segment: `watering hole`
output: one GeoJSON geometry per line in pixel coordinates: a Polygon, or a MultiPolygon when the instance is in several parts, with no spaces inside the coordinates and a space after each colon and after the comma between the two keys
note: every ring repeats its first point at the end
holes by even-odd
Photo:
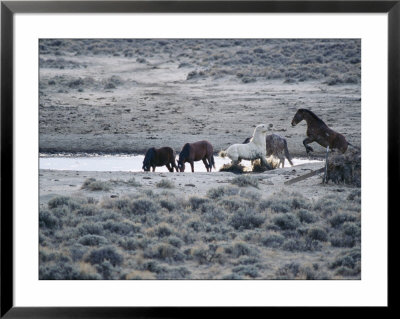
{"type": "MultiPolygon", "coordinates": [[[[136,172],[143,171],[142,167],[144,155],[109,155],[87,156],[80,156],[76,157],[66,156],[51,156],[41,155],[39,159],[39,169],[61,170],[84,171],[121,171],[136,172]]],[[[214,157],[217,172],[224,164],[230,163],[230,159],[217,156],[214,157]]],[[[293,158],[293,162],[294,166],[307,163],[323,162],[322,161],[297,158],[293,158]]],[[[206,169],[202,161],[194,162],[194,168],[195,172],[206,172],[206,169]]],[[[165,165],[164,167],[157,167],[155,172],[169,172],[165,165]]],[[[242,165],[249,167],[251,166],[250,161],[246,161],[242,160],[242,165]]],[[[186,172],[191,172],[190,164],[186,163],[186,172]]],[[[286,159],[285,162],[285,167],[290,167],[290,165],[286,159]]]]}

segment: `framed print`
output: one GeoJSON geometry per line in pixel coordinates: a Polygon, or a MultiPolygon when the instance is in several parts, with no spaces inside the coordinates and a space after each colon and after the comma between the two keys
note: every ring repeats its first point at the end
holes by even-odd
{"type": "Polygon", "coordinates": [[[394,194],[398,181],[399,24],[400,4],[396,1],[185,1],[1,1],[1,317],[185,317],[191,311],[222,313],[228,307],[287,307],[301,311],[307,307],[389,307],[389,212],[395,210],[394,194]]]}

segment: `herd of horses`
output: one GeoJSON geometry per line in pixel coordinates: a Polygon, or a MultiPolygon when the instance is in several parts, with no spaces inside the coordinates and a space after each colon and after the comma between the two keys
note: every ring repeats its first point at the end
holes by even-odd
{"type": "MultiPolygon", "coordinates": [[[[264,124],[259,124],[254,130],[252,137],[247,138],[243,143],[230,145],[226,150],[219,153],[220,157],[229,157],[233,165],[240,163],[241,160],[248,160],[252,161],[259,159],[268,169],[272,169],[266,160],[266,156],[273,156],[278,157],[280,161],[278,166],[284,167],[285,156],[291,165],[293,165],[292,159],[288,151],[286,139],[276,134],[267,135],[268,131],[268,127],[264,124]]],[[[171,147],[151,148],[147,150],[143,163],[142,169],[149,172],[151,168],[154,173],[156,167],[162,166],[166,166],[170,172],[176,171],[185,172],[185,162],[190,164],[192,172],[194,172],[194,162],[202,160],[206,168],[207,172],[211,172],[213,166],[215,170],[214,152],[212,144],[204,140],[193,143],[186,143],[179,154],[178,160],[176,165],[176,153],[171,147]]],[[[291,123],[293,127],[303,120],[307,123],[306,137],[303,142],[307,155],[314,150],[309,144],[315,142],[329,150],[338,149],[341,153],[345,153],[349,145],[354,146],[346,141],[345,137],[341,134],[331,129],[316,115],[311,111],[307,109],[298,109],[291,123]]]]}

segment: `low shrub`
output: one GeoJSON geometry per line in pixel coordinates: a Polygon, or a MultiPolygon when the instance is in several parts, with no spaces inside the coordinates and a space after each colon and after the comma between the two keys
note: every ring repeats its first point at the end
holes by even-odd
{"type": "Polygon", "coordinates": [[[70,199],[70,197],[64,196],[58,196],[49,200],[48,204],[48,208],[51,209],[53,209],[59,206],[63,206],[64,205],[68,206],[70,199]]]}
{"type": "Polygon", "coordinates": [[[182,261],[185,257],[183,253],[181,253],[179,249],[176,247],[166,243],[159,243],[152,247],[148,247],[144,252],[144,256],[148,258],[154,258],[166,261],[166,262],[170,263],[182,261]]]}
{"type": "Polygon", "coordinates": [[[231,179],[231,183],[240,187],[244,187],[251,186],[257,188],[259,188],[259,183],[257,179],[251,176],[247,175],[244,175],[236,177],[232,180],[231,179]]]}
{"type": "Polygon", "coordinates": [[[248,276],[252,278],[256,278],[260,276],[258,269],[255,266],[251,265],[239,265],[241,266],[237,266],[232,269],[233,272],[240,276],[248,276]]]}
{"type": "Polygon", "coordinates": [[[45,228],[53,230],[62,228],[62,221],[51,213],[47,211],[40,211],[39,214],[39,227],[41,228],[45,228]]]}
{"type": "Polygon", "coordinates": [[[297,251],[304,251],[308,250],[306,242],[302,239],[295,239],[291,238],[291,239],[286,240],[281,247],[282,247],[283,250],[294,252],[297,251]]]}
{"type": "Polygon", "coordinates": [[[356,189],[352,191],[350,191],[352,192],[348,195],[347,200],[354,201],[356,201],[361,204],[361,191],[360,189],[356,189]]]}
{"type": "Polygon", "coordinates": [[[254,201],[248,200],[238,196],[228,196],[223,198],[219,201],[219,205],[223,207],[226,211],[231,212],[239,210],[239,209],[246,210],[254,207],[255,203],[254,201]]]}
{"type": "Polygon", "coordinates": [[[175,236],[170,236],[168,239],[168,243],[173,246],[177,248],[181,248],[183,245],[184,244],[182,240],[179,238],[175,236]]]}
{"type": "Polygon", "coordinates": [[[314,227],[307,230],[307,237],[311,240],[316,240],[320,241],[325,242],[328,240],[328,236],[327,232],[323,229],[318,227],[314,227]]]}
{"type": "Polygon", "coordinates": [[[104,231],[103,228],[103,224],[99,223],[88,223],[82,225],[77,228],[77,231],[80,236],[89,235],[103,235],[104,231]]]}
{"type": "Polygon", "coordinates": [[[195,260],[200,264],[205,264],[214,263],[214,262],[222,264],[224,262],[223,249],[220,247],[214,244],[210,244],[207,246],[198,247],[194,248],[190,251],[193,258],[195,260]]]}
{"type": "Polygon", "coordinates": [[[240,211],[236,211],[229,221],[229,224],[237,230],[247,229],[251,229],[260,227],[264,222],[265,220],[265,216],[250,210],[245,211],[243,210],[238,210],[240,211]]]}
{"type": "Polygon", "coordinates": [[[313,208],[314,211],[319,212],[326,216],[331,215],[337,213],[340,208],[342,205],[342,201],[343,200],[338,197],[329,195],[318,200],[315,204],[313,208]]]}
{"type": "Polygon", "coordinates": [[[174,231],[173,230],[168,224],[164,223],[160,224],[162,225],[157,226],[155,230],[155,234],[159,237],[167,237],[173,234],[174,231]]]}
{"type": "Polygon", "coordinates": [[[329,264],[329,269],[336,269],[336,274],[344,276],[358,276],[361,272],[361,253],[359,249],[355,249],[348,252],[340,254],[333,262],[329,264]]]}
{"type": "Polygon", "coordinates": [[[189,202],[192,209],[195,210],[200,209],[198,208],[203,207],[203,205],[210,202],[210,201],[208,198],[196,196],[192,196],[190,197],[189,198],[189,202]]]}
{"type": "Polygon", "coordinates": [[[109,221],[103,224],[103,229],[119,235],[130,235],[135,233],[139,231],[140,230],[140,226],[125,222],[109,221]]]}
{"type": "Polygon", "coordinates": [[[108,242],[106,238],[102,236],[96,235],[83,235],[78,241],[81,245],[90,246],[104,245],[105,244],[108,242]]]}
{"type": "Polygon", "coordinates": [[[345,213],[340,213],[334,216],[329,219],[329,223],[335,228],[342,225],[343,223],[348,222],[354,222],[356,219],[356,217],[352,215],[345,213]]]}
{"type": "Polygon", "coordinates": [[[107,280],[111,279],[115,276],[114,274],[115,272],[119,272],[113,264],[108,260],[105,260],[101,262],[96,264],[95,267],[99,274],[101,274],[103,280],[107,280]]]}
{"type": "Polygon", "coordinates": [[[290,194],[288,193],[281,194],[275,194],[269,198],[265,200],[260,201],[259,205],[259,209],[262,211],[269,209],[273,212],[278,212],[285,213],[301,209],[310,209],[311,205],[310,201],[299,194],[295,193],[290,194]]]}
{"type": "Polygon", "coordinates": [[[302,223],[308,223],[306,224],[314,223],[316,220],[317,222],[317,217],[311,212],[307,210],[301,209],[300,209],[297,214],[297,216],[302,223]]]}
{"type": "Polygon", "coordinates": [[[172,181],[164,179],[162,180],[157,183],[156,182],[156,187],[161,188],[165,188],[170,189],[175,188],[175,184],[172,181]]]}
{"type": "Polygon", "coordinates": [[[339,234],[333,235],[330,240],[331,241],[331,245],[335,247],[347,247],[351,248],[360,243],[361,239],[361,229],[359,224],[357,223],[349,222],[345,222],[342,226],[340,231],[339,234]]]}
{"type": "Polygon", "coordinates": [[[329,275],[323,272],[318,271],[318,264],[310,265],[302,265],[296,262],[294,262],[281,267],[276,272],[277,279],[284,280],[323,280],[330,279],[329,275]]]}
{"type": "Polygon", "coordinates": [[[253,249],[250,248],[247,244],[242,242],[239,242],[234,244],[231,250],[232,252],[233,257],[238,258],[241,256],[245,256],[254,254],[253,249]]]}
{"type": "Polygon", "coordinates": [[[91,252],[87,258],[87,261],[91,263],[92,265],[95,264],[100,264],[107,260],[108,261],[109,261],[111,265],[115,266],[117,265],[121,265],[124,259],[122,255],[116,251],[115,247],[111,246],[107,246],[102,248],[96,249],[92,251],[91,252]]]}
{"type": "Polygon", "coordinates": [[[82,272],[73,264],[60,262],[61,263],[52,263],[48,264],[40,265],[39,270],[39,279],[42,280],[99,280],[102,278],[97,274],[86,274],[82,272]]]}
{"type": "Polygon", "coordinates": [[[166,209],[171,212],[172,211],[176,209],[178,205],[177,204],[176,200],[165,199],[161,199],[160,198],[159,203],[161,207],[166,209]]]}
{"type": "Polygon", "coordinates": [[[221,187],[213,188],[209,189],[207,192],[207,197],[208,197],[215,200],[220,199],[220,198],[225,196],[236,195],[239,193],[239,189],[235,187],[225,186],[219,186],[221,187]]]}
{"type": "Polygon", "coordinates": [[[268,235],[263,238],[262,238],[261,242],[264,246],[274,248],[279,248],[284,243],[285,239],[285,237],[279,234],[272,234],[268,235]]]}
{"type": "Polygon", "coordinates": [[[87,252],[89,248],[79,243],[77,244],[75,244],[69,249],[71,257],[74,262],[79,261],[80,261],[87,252]]]}
{"type": "Polygon", "coordinates": [[[77,215],[84,216],[93,216],[99,213],[99,210],[96,205],[91,204],[87,204],[82,206],[76,211],[77,215]]]}
{"type": "Polygon", "coordinates": [[[108,191],[111,189],[110,182],[98,181],[94,178],[89,178],[87,179],[86,179],[81,187],[81,189],[83,189],[91,191],[108,191]]]}
{"type": "Polygon", "coordinates": [[[201,211],[202,215],[201,216],[202,220],[203,220],[209,223],[215,224],[226,220],[227,214],[227,212],[219,206],[213,203],[206,203],[201,206],[201,211]]]}
{"type": "Polygon", "coordinates": [[[158,212],[159,206],[152,200],[145,198],[140,198],[135,200],[134,200],[130,203],[128,209],[127,207],[127,212],[131,214],[137,215],[154,214],[158,212]]]}
{"type": "Polygon", "coordinates": [[[285,230],[293,230],[300,226],[300,222],[297,216],[291,213],[287,213],[285,214],[279,214],[273,218],[273,221],[275,225],[277,225],[280,229],[285,230]]]}

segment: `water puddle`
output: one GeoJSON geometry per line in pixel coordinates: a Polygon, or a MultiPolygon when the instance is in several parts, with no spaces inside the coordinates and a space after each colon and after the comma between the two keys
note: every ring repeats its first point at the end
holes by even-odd
{"type": "MultiPolygon", "coordinates": [[[[62,170],[83,171],[123,171],[136,172],[143,171],[142,167],[144,155],[100,155],[98,156],[80,156],[78,157],[62,156],[51,157],[41,156],[39,162],[40,169],[62,170]]],[[[230,163],[230,159],[216,156],[214,157],[217,171],[225,164],[230,163]]],[[[293,163],[295,166],[307,163],[322,162],[318,160],[313,160],[294,158],[293,163]]],[[[202,161],[193,163],[195,172],[206,172],[206,169],[202,161]]],[[[155,172],[168,172],[168,168],[164,167],[157,167],[155,172]]],[[[242,164],[247,167],[251,166],[250,161],[242,161],[242,164]]],[[[191,172],[190,164],[186,163],[186,172],[191,172]]],[[[289,167],[290,165],[286,159],[285,163],[285,167],[289,167]]]]}

